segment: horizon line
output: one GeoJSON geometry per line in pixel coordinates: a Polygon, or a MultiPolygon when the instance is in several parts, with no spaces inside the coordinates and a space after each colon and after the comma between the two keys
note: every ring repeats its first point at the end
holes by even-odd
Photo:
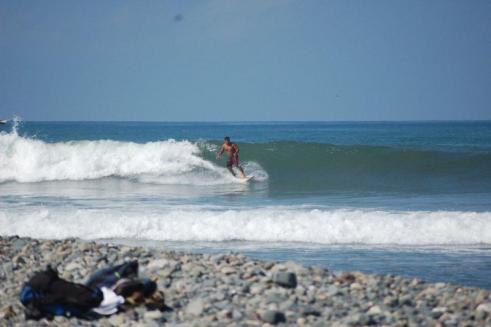
{"type": "MultiPolygon", "coordinates": [[[[414,123],[449,122],[491,122],[491,119],[434,119],[420,120],[416,119],[412,120],[25,120],[19,117],[19,122],[36,122],[67,123],[71,122],[94,123],[170,123],[386,123],[395,122],[393,123],[402,122],[414,123]]],[[[8,122],[14,121],[14,119],[4,119],[8,122]]]]}

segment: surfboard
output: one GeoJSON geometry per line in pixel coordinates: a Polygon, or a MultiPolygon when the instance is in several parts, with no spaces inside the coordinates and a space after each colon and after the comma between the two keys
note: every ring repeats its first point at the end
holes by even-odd
{"type": "Polygon", "coordinates": [[[240,182],[245,183],[246,183],[253,179],[254,176],[247,176],[244,178],[238,178],[240,182]]]}

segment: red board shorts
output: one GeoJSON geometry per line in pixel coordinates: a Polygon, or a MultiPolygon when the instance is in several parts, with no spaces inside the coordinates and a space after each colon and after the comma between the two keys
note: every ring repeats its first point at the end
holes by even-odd
{"type": "Polygon", "coordinates": [[[230,168],[234,166],[238,167],[240,162],[239,163],[239,158],[240,157],[237,156],[233,157],[229,159],[227,159],[227,167],[230,168]]]}

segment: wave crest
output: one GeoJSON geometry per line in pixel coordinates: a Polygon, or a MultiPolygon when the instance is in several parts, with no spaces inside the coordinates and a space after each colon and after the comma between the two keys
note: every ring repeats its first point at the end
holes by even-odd
{"type": "Polygon", "coordinates": [[[335,209],[288,209],[284,207],[271,207],[269,208],[216,210],[200,208],[189,209],[183,208],[175,208],[141,211],[106,209],[88,210],[45,208],[20,212],[0,211],[0,229],[4,235],[16,235],[43,238],[55,238],[78,237],[86,239],[116,238],[125,239],[168,241],[228,241],[233,240],[279,242],[304,242],[324,244],[381,244],[426,245],[481,244],[491,244],[491,212],[429,211],[382,211],[335,209]]]}
{"type": "MultiPolygon", "coordinates": [[[[107,140],[87,141],[76,141],[49,143],[40,140],[19,136],[15,128],[11,133],[0,133],[0,182],[12,181],[21,182],[37,182],[44,181],[97,179],[107,177],[117,177],[130,178],[142,182],[148,182],[164,184],[180,184],[203,185],[230,183],[237,182],[226,169],[218,166],[200,156],[201,151],[197,144],[187,141],[179,141],[171,140],[150,142],[142,144],[138,143],[107,140]]],[[[253,169],[248,169],[248,173],[257,174],[260,181],[266,179],[267,175],[258,164],[249,163],[253,169]]]]}

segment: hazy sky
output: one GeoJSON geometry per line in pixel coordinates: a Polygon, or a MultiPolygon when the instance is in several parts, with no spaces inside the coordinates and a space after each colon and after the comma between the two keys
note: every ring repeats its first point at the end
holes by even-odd
{"type": "Polygon", "coordinates": [[[279,0],[137,1],[48,1],[0,0],[0,119],[16,114],[27,120],[200,120],[414,120],[491,119],[491,1],[412,0],[361,1],[283,1],[279,0]]]}

